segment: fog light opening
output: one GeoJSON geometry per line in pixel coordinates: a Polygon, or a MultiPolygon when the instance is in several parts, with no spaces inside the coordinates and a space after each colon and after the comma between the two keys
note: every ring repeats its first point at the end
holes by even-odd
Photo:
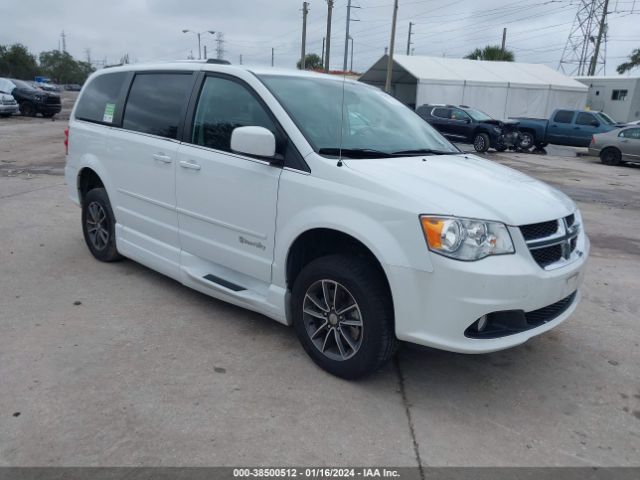
{"type": "Polygon", "coordinates": [[[479,332],[483,332],[486,327],[488,322],[488,318],[487,315],[484,315],[478,319],[478,323],[477,330],[479,332]]]}

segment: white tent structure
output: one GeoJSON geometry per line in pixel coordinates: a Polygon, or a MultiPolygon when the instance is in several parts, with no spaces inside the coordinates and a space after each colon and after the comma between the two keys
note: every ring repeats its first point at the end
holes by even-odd
{"type": "MultiPolygon", "coordinates": [[[[544,65],[512,62],[483,61],[453,58],[394,55],[391,94],[404,103],[414,108],[427,103],[466,105],[477,108],[498,119],[517,116],[548,117],[555,108],[583,109],[586,103],[588,87],[544,65]]],[[[384,88],[388,58],[386,54],[359,78],[362,82],[384,88]]]]}

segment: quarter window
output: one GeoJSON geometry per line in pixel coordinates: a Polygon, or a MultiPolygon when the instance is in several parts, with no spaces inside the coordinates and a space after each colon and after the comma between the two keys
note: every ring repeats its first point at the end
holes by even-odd
{"type": "Polygon", "coordinates": [[[187,104],[192,82],[192,73],[167,73],[137,74],[131,88],[124,113],[123,128],[136,131],[173,139],[177,138],[179,124],[187,104]]]}
{"type": "Polygon", "coordinates": [[[556,113],[554,120],[557,123],[571,123],[573,119],[574,113],[573,111],[563,110],[561,110],[556,113]]]}
{"type": "Polygon", "coordinates": [[[117,72],[98,76],[91,81],[87,86],[81,96],[74,116],[78,119],[94,122],[112,124],[119,114],[121,107],[118,103],[119,96],[127,75],[127,72],[117,72]]]}
{"type": "Polygon", "coordinates": [[[579,125],[592,125],[594,121],[595,122],[599,123],[596,119],[594,115],[590,114],[591,113],[580,112],[577,116],[576,121],[575,123],[579,125]]]}
{"type": "MultiPolygon", "coordinates": [[[[249,90],[239,82],[219,77],[207,77],[203,86],[194,118],[191,142],[194,144],[228,152],[231,152],[230,144],[232,131],[237,127],[248,126],[261,126],[271,131],[278,138],[276,125],[261,104],[249,90]]],[[[283,148],[281,142],[277,142],[277,153],[283,154],[283,148]]]]}
{"type": "Polygon", "coordinates": [[[617,101],[623,101],[626,99],[628,91],[625,89],[615,89],[617,90],[612,90],[612,94],[611,99],[617,101]]]}

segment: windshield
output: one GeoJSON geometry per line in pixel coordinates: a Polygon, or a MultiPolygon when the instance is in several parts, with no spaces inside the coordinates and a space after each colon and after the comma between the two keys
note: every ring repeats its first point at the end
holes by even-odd
{"type": "Polygon", "coordinates": [[[602,123],[606,124],[607,125],[615,125],[616,123],[613,119],[603,112],[598,112],[596,115],[601,119],[602,123]]]}
{"type": "Polygon", "coordinates": [[[459,150],[407,107],[377,88],[360,83],[331,78],[270,75],[261,75],[260,78],[282,104],[316,152],[330,156],[337,156],[339,151],[344,157],[359,158],[374,158],[398,154],[459,153],[459,150]]]}
{"type": "Polygon", "coordinates": [[[490,120],[493,118],[480,110],[472,109],[466,109],[465,111],[470,117],[476,121],[483,121],[490,120]]]}

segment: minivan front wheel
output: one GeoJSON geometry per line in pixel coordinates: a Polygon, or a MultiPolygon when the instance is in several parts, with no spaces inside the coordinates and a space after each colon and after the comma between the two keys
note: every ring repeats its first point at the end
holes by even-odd
{"type": "Polygon", "coordinates": [[[317,365],[336,376],[352,379],[364,376],[376,370],[389,360],[395,351],[397,342],[394,334],[392,301],[385,282],[380,273],[364,259],[348,255],[329,255],[312,261],[299,274],[294,284],[291,298],[294,328],[304,349],[317,365]]]}
{"type": "Polygon", "coordinates": [[[104,262],[112,262],[120,259],[121,257],[117,251],[115,237],[115,220],[105,188],[96,188],[89,191],[84,198],[82,212],[82,225],[85,241],[90,251],[95,258],[104,262]]]}

